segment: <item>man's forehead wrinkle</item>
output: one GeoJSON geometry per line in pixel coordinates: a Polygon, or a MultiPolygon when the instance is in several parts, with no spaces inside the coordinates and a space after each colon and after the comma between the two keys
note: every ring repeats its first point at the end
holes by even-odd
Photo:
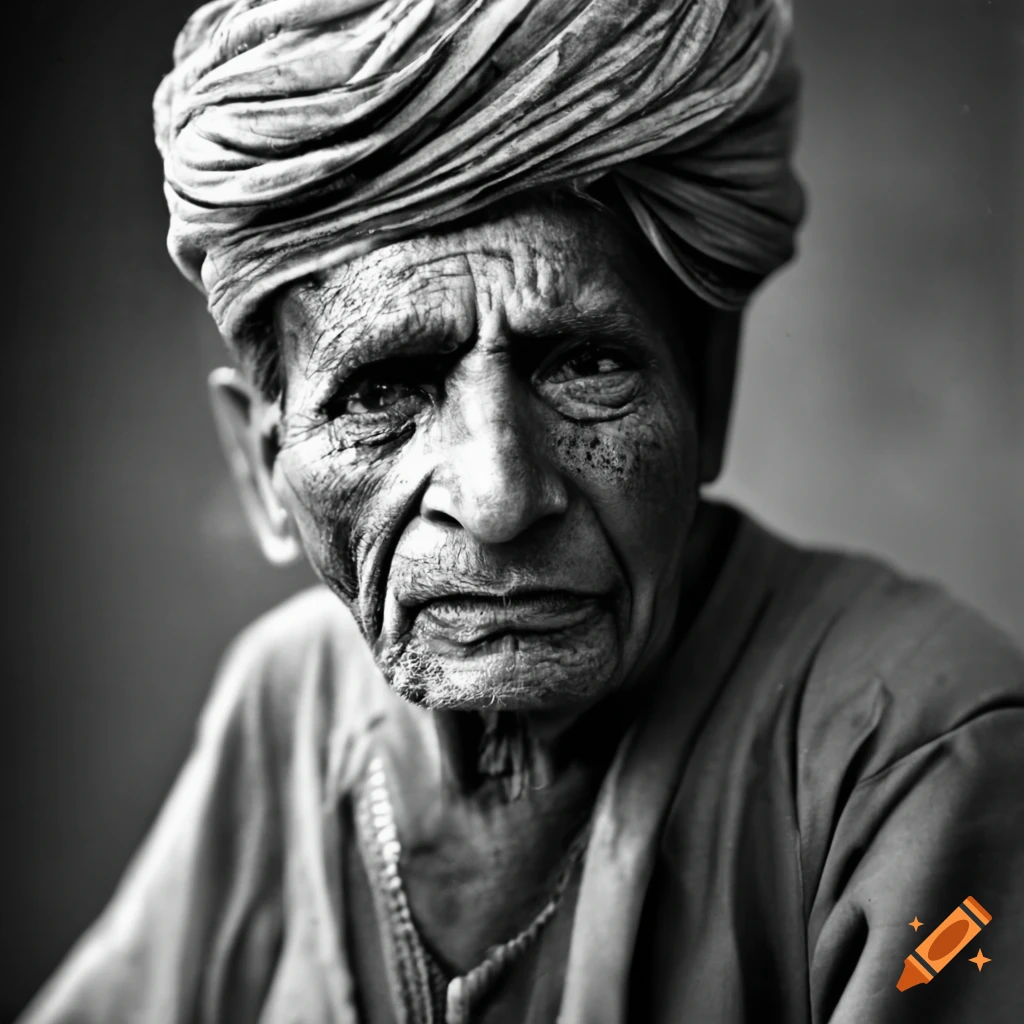
{"type": "Polygon", "coordinates": [[[314,293],[303,294],[299,316],[290,329],[302,337],[294,360],[309,381],[324,373],[331,376],[390,355],[403,348],[462,341],[473,332],[474,315],[466,294],[470,277],[461,258],[427,268],[407,265],[388,267],[386,277],[389,287],[377,287],[370,277],[370,268],[361,268],[358,275],[333,280],[314,293]]]}
{"type": "Polygon", "coordinates": [[[307,377],[334,369],[339,357],[344,351],[365,341],[376,316],[375,303],[379,302],[381,292],[361,289],[354,275],[335,275],[315,288],[306,289],[296,296],[299,313],[291,332],[297,343],[295,354],[300,358],[307,377]]]}
{"type": "Polygon", "coordinates": [[[518,234],[500,243],[484,240],[474,245],[468,254],[473,273],[478,314],[482,318],[481,329],[487,332],[508,328],[525,316],[534,317],[547,309],[560,306],[570,299],[573,289],[562,270],[563,263],[573,263],[572,254],[554,240],[546,240],[548,244],[540,245],[531,237],[518,234]]]}
{"type": "Polygon", "coordinates": [[[297,371],[307,382],[314,372],[313,365],[323,332],[315,312],[322,299],[314,289],[304,287],[301,291],[297,289],[289,292],[278,306],[275,316],[285,380],[293,380],[292,373],[297,371]]]}
{"type": "Polygon", "coordinates": [[[320,281],[295,292],[300,312],[292,331],[301,351],[300,363],[307,377],[384,357],[402,344],[453,341],[459,345],[478,333],[545,333],[545,320],[550,320],[551,333],[563,333],[572,315],[621,304],[625,282],[617,271],[618,247],[604,226],[590,219],[528,213],[522,217],[493,222],[444,235],[422,236],[376,250],[327,272],[320,281]]]}
{"type": "Polygon", "coordinates": [[[282,305],[283,339],[287,346],[286,355],[294,362],[299,364],[307,377],[318,368],[332,346],[328,343],[340,324],[359,324],[359,319],[345,313],[352,308],[352,302],[343,285],[333,281],[327,284],[305,287],[290,294],[282,305]]]}

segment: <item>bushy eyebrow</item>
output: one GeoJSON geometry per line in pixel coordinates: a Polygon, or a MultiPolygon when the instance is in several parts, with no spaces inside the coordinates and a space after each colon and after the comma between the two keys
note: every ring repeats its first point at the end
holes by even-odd
{"type": "MultiPolygon", "coordinates": [[[[388,319],[356,330],[323,335],[312,348],[310,367],[343,379],[360,368],[378,361],[406,356],[447,355],[464,346],[470,339],[462,337],[455,325],[438,322],[430,323],[413,314],[388,319]]],[[[632,347],[642,346],[647,335],[638,316],[616,309],[581,310],[573,306],[548,310],[508,331],[511,343],[525,342],[532,348],[552,347],[569,339],[580,338],[614,342],[632,347]]]]}
{"type": "Polygon", "coordinates": [[[580,310],[574,307],[568,307],[548,311],[534,322],[518,326],[511,334],[513,338],[521,338],[537,343],[548,341],[554,344],[569,338],[581,338],[588,337],[634,345],[642,345],[646,337],[644,327],[638,316],[616,309],[580,310]]]}

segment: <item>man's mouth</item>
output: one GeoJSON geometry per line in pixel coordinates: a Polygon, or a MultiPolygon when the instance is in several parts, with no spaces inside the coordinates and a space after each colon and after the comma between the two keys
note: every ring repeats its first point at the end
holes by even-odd
{"type": "Polygon", "coordinates": [[[415,627],[425,638],[465,646],[486,644],[510,634],[540,634],[560,631],[579,626],[601,613],[601,602],[596,596],[579,594],[563,590],[521,592],[501,595],[463,593],[449,595],[428,601],[420,608],[415,627]]]}

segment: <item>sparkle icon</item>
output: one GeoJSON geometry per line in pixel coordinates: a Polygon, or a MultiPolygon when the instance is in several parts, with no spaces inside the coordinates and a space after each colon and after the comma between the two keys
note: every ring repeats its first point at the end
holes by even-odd
{"type": "Polygon", "coordinates": [[[985,957],[979,947],[978,954],[969,961],[977,965],[978,971],[981,971],[985,963],[991,962],[991,958],[985,957]]]}
{"type": "Polygon", "coordinates": [[[919,921],[915,914],[915,918],[908,924],[915,930],[915,934],[921,926],[922,926],[923,922],[919,921]]]}

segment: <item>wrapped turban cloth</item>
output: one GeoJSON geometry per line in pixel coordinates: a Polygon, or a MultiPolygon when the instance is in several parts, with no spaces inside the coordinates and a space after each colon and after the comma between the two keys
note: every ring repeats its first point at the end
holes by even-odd
{"type": "Polygon", "coordinates": [[[644,233],[676,274],[709,303],[726,309],[741,306],[760,282],[791,257],[803,196],[790,167],[798,83],[790,48],[791,0],[215,0],[195,12],[177,39],[174,66],[155,94],[155,123],[171,217],[168,247],[181,270],[206,293],[211,313],[228,342],[240,340],[264,299],[278,288],[375,248],[461,217],[529,187],[564,186],[581,190],[606,175],[614,180],[644,233]]]}

